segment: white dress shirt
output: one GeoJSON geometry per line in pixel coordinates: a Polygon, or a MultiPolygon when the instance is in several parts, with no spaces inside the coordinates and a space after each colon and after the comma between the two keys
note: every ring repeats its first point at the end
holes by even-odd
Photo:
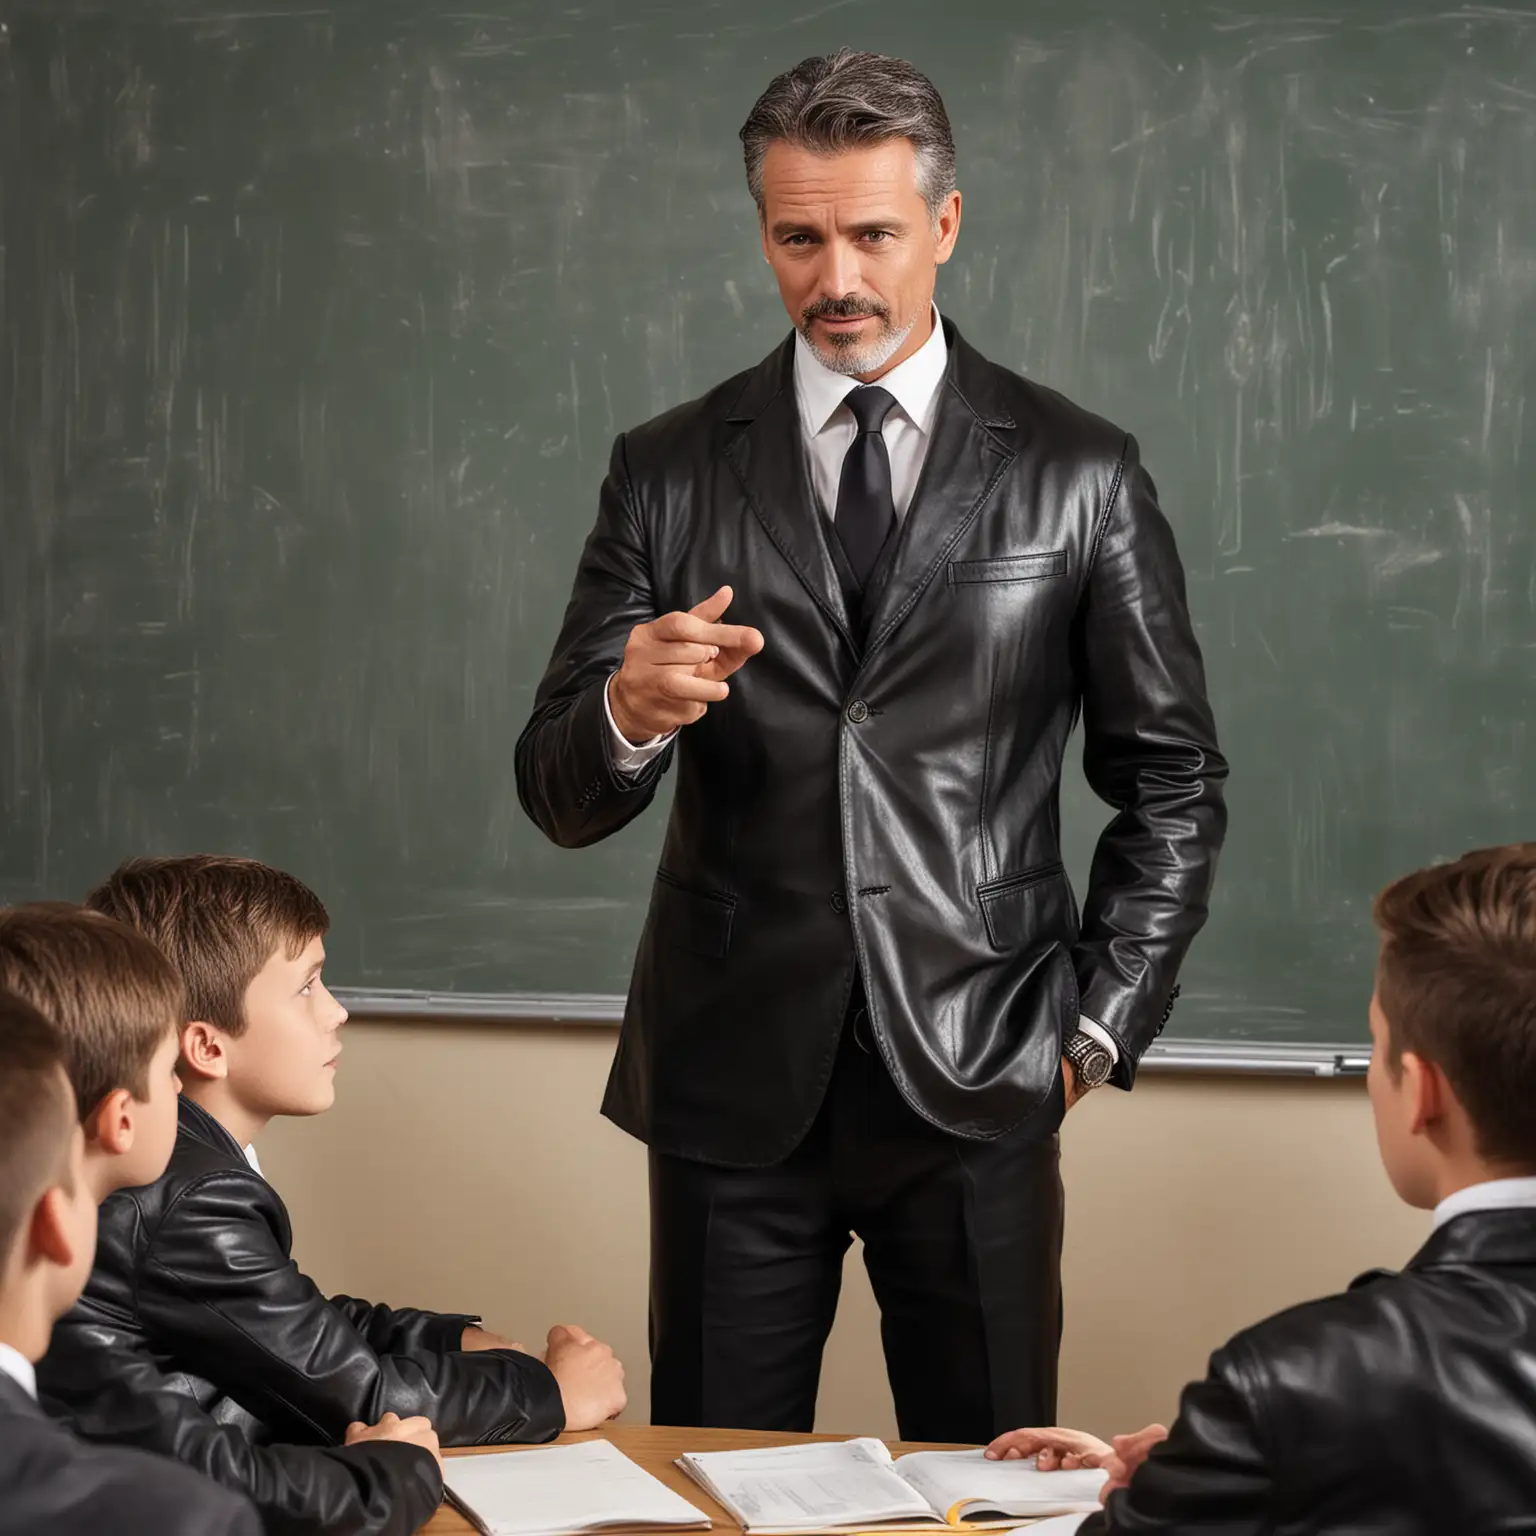
{"type": "Polygon", "coordinates": [[[257,1154],[253,1144],[247,1144],[243,1150],[245,1158],[252,1170],[264,1178],[257,1154]]]}
{"type": "Polygon", "coordinates": [[[1432,1230],[1437,1230],[1454,1217],[1471,1212],[1530,1207],[1536,1207],[1536,1177],[1514,1177],[1487,1181],[1467,1187],[1441,1201],[1433,1211],[1432,1230]]]}
{"type": "MultiPolygon", "coordinates": [[[[893,395],[896,403],[883,421],[882,432],[890,462],[894,506],[898,526],[909,510],[925,461],[948,359],[947,342],[936,306],[931,309],[932,332],[916,352],[873,382],[893,395]]],[[[821,514],[830,521],[834,516],[843,463],[857,433],[855,417],[844,401],[863,381],[827,368],[803,337],[796,335],[793,376],[810,481],[821,514]]],[[[611,734],[614,766],[621,773],[636,774],[673,739],[675,730],[634,745],[618,729],[613,718],[605,684],[604,711],[611,734]]],[[[1080,1017],[1080,1026],[1118,1061],[1118,1049],[1112,1037],[1094,1021],[1080,1017]]]]}
{"type": "Polygon", "coordinates": [[[33,1363],[11,1345],[0,1342],[0,1372],[14,1380],[34,1401],[37,1397],[35,1369],[33,1363]]]}

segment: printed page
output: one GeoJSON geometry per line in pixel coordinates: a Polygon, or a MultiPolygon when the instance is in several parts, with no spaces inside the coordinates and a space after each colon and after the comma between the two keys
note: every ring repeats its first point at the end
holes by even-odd
{"type": "Polygon", "coordinates": [[[492,1536],[557,1536],[615,1526],[647,1526],[696,1529],[710,1526],[706,1515],[606,1441],[596,1440],[572,1445],[444,1459],[444,1482],[462,1509],[492,1536]]]}
{"type": "Polygon", "coordinates": [[[1011,1461],[986,1459],[982,1450],[953,1452],[920,1452],[901,1457],[893,1464],[904,1480],[920,1493],[942,1518],[970,1521],[1089,1512],[1099,1508],[1099,1492],[1108,1476],[1097,1469],[1040,1472],[1032,1458],[1011,1461]]]}
{"type": "Polygon", "coordinates": [[[746,1529],[791,1532],[913,1518],[933,1520],[935,1515],[921,1496],[897,1475],[885,1446],[876,1439],[856,1439],[851,1441],[696,1454],[683,1457],[681,1463],[746,1529]]]}

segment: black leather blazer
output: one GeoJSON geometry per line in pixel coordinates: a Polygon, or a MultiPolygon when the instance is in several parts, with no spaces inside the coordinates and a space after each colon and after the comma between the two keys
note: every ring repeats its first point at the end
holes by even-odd
{"type": "Polygon", "coordinates": [[[722,1164],[771,1164],[795,1145],[818,1109],[857,969],[883,1057],[906,1098],[929,1119],[965,1137],[990,1138],[1030,1120],[1043,1136],[1060,1121],[1060,1045],[1081,1009],[1120,1043],[1122,1087],[1161,1026],[1180,960],[1203,920],[1225,822],[1219,754],[1174,539],[1130,437],[1057,395],[984,360],[946,323],[950,358],[918,491],[854,615],[808,480],[793,388],[793,337],[756,368],[618,439],[560,635],[515,756],[521,803],[552,840],[576,848],[610,835],[644,811],[674,758],[677,787],[604,1111],[658,1150],[722,1164]],[[631,780],[614,769],[601,694],[634,624],[695,603],[728,581],[737,593],[727,618],[759,627],[767,648],[732,679],[732,695],[631,780]],[[1080,717],[1088,780],[1115,813],[1099,844],[1081,916],[1061,864],[1057,805],[1061,757],[1080,717]]]}
{"type": "Polygon", "coordinates": [[[372,1305],[348,1296],[326,1298],[292,1261],[289,1216],[275,1189],[249,1167],[239,1146],[213,1117],[183,1097],[176,1147],[167,1173],[155,1184],[111,1195],[101,1209],[96,1267],[82,1300],[60,1321],[39,1371],[39,1390],[47,1406],[88,1439],[124,1443],[171,1454],[252,1497],[272,1532],[389,1533],[413,1531],[430,1516],[442,1497],[437,1467],[425,1450],[401,1445],[339,1446],[350,1421],[376,1422],[387,1411],[431,1418],[444,1446],[548,1440],[564,1428],[563,1406],[555,1379],[539,1359],[507,1351],[459,1352],[461,1330],[478,1318],[372,1305]]]}
{"type": "Polygon", "coordinates": [[[120,1448],[90,1445],[73,1437],[62,1426],[51,1421],[21,1387],[0,1374],[0,1536],[192,1536],[261,1536],[261,1522],[249,1501],[164,1458],[120,1448]]]}
{"type": "Polygon", "coordinates": [[[1363,1276],[1349,1292],[1286,1311],[1239,1335],[1213,1357],[1207,1379],[1187,1388],[1169,1438],[1078,1536],[1261,1536],[1482,1536],[1486,1533],[1536,1532],[1536,1209],[1467,1212],[1437,1230],[1401,1274],[1363,1276]]]}

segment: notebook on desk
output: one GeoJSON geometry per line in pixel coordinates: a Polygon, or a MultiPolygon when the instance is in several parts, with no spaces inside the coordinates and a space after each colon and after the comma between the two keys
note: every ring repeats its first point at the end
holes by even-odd
{"type": "Polygon", "coordinates": [[[483,1536],[576,1536],[613,1527],[642,1528],[659,1531],[708,1529],[710,1518],[605,1440],[596,1440],[568,1445],[452,1458],[445,1460],[444,1481],[450,1501],[483,1536]]]}
{"type": "Polygon", "coordinates": [[[1023,1519],[1095,1511],[1106,1475],[1098,1470],[1039,1472],[1032,1460],[988,1461],[982,1451],[915,1452],[893,1460],[884,1443],[873,1438],[847,1441],[685,1455],[677,1464],[735,1517],[744,1530],[763,1536],[794,1536],[804,1532],[904,1530],[926,1526],[971,1529],[1013,1527],[1023,1519]]]}

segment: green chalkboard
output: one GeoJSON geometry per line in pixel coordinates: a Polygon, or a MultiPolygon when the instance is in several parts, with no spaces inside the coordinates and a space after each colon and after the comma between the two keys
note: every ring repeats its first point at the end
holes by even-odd
{"type": "MultiPolygon", "coordinates": [[[[1373,889],[1401,869],[1536,827],[1536,7],[1312,0],[1294,20],[1261,3],[1147,5],[1140,0],[845,0],[752,6],[737,0],[428,0],[5,4],[0,0],[0,897],[74,896],[129,852],[217,848],[263,856],[308,878],[333,908],[332,976],[343,985],[468,994],[622,992],[665,811],[582,854],[547,847],[517,809],[510,756],[547,654],[613,435],[755,361],[787,328],[757,244],[734,133],[755,95],[778,68],[846,43],[913,57],[945,92],[959,143],[966,223],[939,304],[981,348],[1135,430],[1179,534],[1232,776],[1232,828],[1212,920],[1188,967],[1175,1032],[1214,1040],[1361,1040],[1373,889]]],[[[1104,813],[1074,776],[1064,795],[1071,864],[1081,871],[1104,813]]]]}

